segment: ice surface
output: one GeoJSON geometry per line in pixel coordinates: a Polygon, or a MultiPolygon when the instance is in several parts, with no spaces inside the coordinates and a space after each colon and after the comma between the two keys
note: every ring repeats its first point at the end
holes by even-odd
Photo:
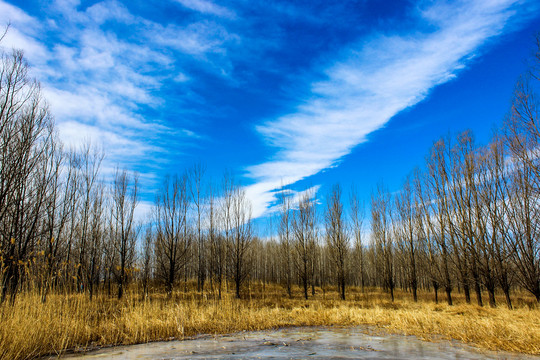
{"type": "Polygon", "coordinates": [[[385,334],[366,327],[297,327],[266,331],[237,333],[231,335],[201,338],[193,340],[161,342],[103,349],[82,355],[75,354],[64,357],[71,359],[153,359],[264,359],[429,359],[538,359],[538,357],[509,353],[484,351],[456,342],[443,341],[431,342],[424,341],[412,336],[385,334]]]}

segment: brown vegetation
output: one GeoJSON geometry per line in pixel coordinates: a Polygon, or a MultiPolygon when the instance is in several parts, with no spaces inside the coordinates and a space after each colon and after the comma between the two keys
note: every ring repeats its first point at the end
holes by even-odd
{"type": "Polygon", "coordinates": [[[412,301],[412,294],[396,290],[394,303],[379,289],[369,288],[363,292],[358,288],[350,288],[347,301],[340,300],[336,287],[325,293],[317,291],[316,295],[308,300],[303,299],[303,288],[293,287],[294,298],[289,298],[282,287],[266,285],[264,291],[261,284],[247,288],[244,300],[236,299],[233,291],[223,294],[221,301],[210,295],[201,296],[196,290],[195,279],[190,285],[190,292],[175,292],[170,299],[165,293],[153,293],[145,300],[141,300],[139,291],[129,291],[121,300],[101,294],[95,296],[93,301],[83,294],[51,295],[44,305],[38,295],[26,294],[17,298],[13,306],[8,305],[0,307],[0,359],[28,359],[48,354],[60,354],[69,349],[78,351],[108,345],[130,344],[172,339],[182,339],[199,334],[222,334],[245,330],[257,330],[291,326],[331,325],[338,326],[373,325],[385,331],[414,335],[427,340],[456,339],[486,349],[540,354],[540,312],[534,299],[528,296],[515,297],[515,310],[485,308],[467,304],[462,294],[454,297],[454,306],[433,303],[430,294],[420,290],[417,303],[412,301]]]}

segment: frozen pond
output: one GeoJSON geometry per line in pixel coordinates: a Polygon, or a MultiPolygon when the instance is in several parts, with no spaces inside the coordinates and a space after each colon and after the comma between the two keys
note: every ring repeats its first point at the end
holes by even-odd
{"type": "Polygon", "coordinates": [[[214,337],[206,337],[193,340],[162,342],[110,348],[88,353],[84,355],[71,355],[64,358],[73,359],[203,359],[372,359],[538,359],[538,357],[507,353],[488,352],[455,342],[442,341],[438,342],[430,342],[422,341],[412,336],[370,333],[367,327],[340,328],[328,327],[297,327],[266,331],[237,333],[230,335],[214,337]]]}

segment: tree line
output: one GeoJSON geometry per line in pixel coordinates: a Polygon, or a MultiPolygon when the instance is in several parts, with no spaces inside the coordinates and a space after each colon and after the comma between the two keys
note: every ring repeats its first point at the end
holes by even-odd
{"type": "MultiPolygon", "coordinates": [[[[14,301],[20,291],[37,290],[45,303],[50,292],[86,293],[91,299],[99,292],[122,298],[130,283],[136,283],[146,298],[152,288],[159,287],[169,295],[194,280],[198,290],[221,299],[223,291],[232,289],[239,299],[250,282],[282,284],[285,296],[294,296],[293,289],[297,285],[305,298],[336,288],[341,299],[346,299],[348,286],[381,287],[388,291],[393,301],[395,288],[408,289],[416,302],[418,289],[433,291],[438,302],[440,289],[451,306],[456,287],[469,303],[473,292],[478,305],[484,305],[483,292],[487,292],[489,305],[496,306],[495,293],[500,290],[504,294],[507,307],[512,308],[511,291],[519,288],[528,291],[540,302],[540,189],[538,109],[535,91],[539,79],[537,66],[521,77],[516,86],[511,108],[502,128],[485,147],[477,145],[470,131],[438,139],[430,149],[423,170],[414,170],[405,180],[400,190],[391,194],[382,182],[372,192],[368,213],[354,187],[345,196],[339,183],[333,186],[320,205],[313,189],[295,194],[285,186],[277,192],[278,200],[264,239],[257,235],[245,189],[227,172],[218,183],[207,179],[204,165],[196,165],[179,174],[165,177],[155,196],[153,210],[144,224],[136,221],[135,214],[140,198],[140,186],[137,174],[117,168],[111,179],[106,179],[101,171],[104,153],[89,145],[67,150],[58,138],[50,112],[41,94],[39,83],[29,76],[27,64],[20,50],[1,54],[0,84],[0,302],[14,301]]],[[[540,41],[534,63],[540,66],[540,41]]]]}

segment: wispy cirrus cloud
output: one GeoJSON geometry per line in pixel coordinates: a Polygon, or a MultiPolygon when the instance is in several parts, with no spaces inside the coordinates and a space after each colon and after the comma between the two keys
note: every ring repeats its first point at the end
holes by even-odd
{"type": "Polygon", "coordinates": [[[257,130],[266,143],[278,150],[268,161],[247,168],[248,174],[256,182],[248,191],[254,204],[254,216],[262,216],[276,200],[275,192],[283,183],[292,184],[334,166],[356,146],[367,140],[367,135],[384,126],[397,113],[416,104],[425,98],[433,88],[454,78],[479,51],[486,42],[519,24],[536,7],[524,1],[503,0],[495,1],[478,1],[453,2],[439,1],[425,8],[420,8],[415,15],[419,30],[405,34],[373,34],[368,38],[362,39],[343,51],[336,61],[322,71],[324,80],[311,82],[309,94],[300,102],[295,111],[257,126],[257,130]]]}
{"type": "Polygon", "coordinates": [[[210,1],[206,0],[174,0],[179,3],[185,7],[192,10],[207,14],[210,14],[222,17],[232,18],[236,17],[235,12],[225,7],[216,4],[210,1]]]}

